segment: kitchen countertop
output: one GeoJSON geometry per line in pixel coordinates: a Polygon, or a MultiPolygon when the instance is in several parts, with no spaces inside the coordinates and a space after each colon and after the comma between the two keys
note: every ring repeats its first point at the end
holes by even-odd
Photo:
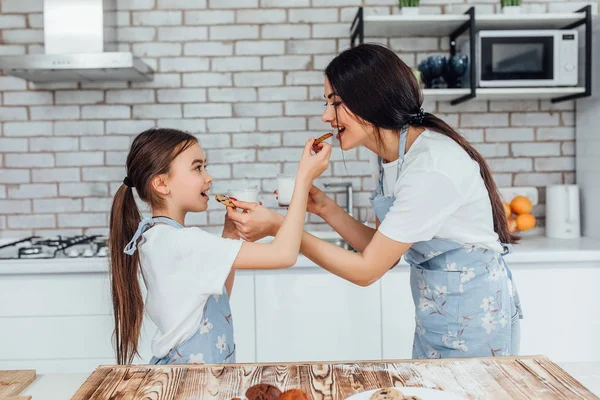
{"type": "MultiPolygon", "coordinates": [[[[585,237],[576,239],[552,239],[541,236],[522,237],[521,243],[514,245],[512,253],[507,255],[505,259],[509,264],[517,264],[577,262],[600,262],[600,239],[590,238],[585,237]]],[[[0,260],[0,275],[21,274],[50,274],[73,273],[104,273],[108,271],[107,258],[93,258],[18,260],[0,260]]],[[[316,264],[300,254],[294,268],[316,268],[316,264]]],[[[403,261],[398,266],[408,266],[403,261]]]]}
{"type": "MultiPolygon", "coordinates": [[[[20,394],[32,396],[32,400],[62,400],[71,398],[88,377],[90,374],[49,374],[45,375],[38,375],[35,381],[20,394]]],[[[600,396],[600,363],[556,363],[568,373],[576,379],[597,396],[600,396]]]]}

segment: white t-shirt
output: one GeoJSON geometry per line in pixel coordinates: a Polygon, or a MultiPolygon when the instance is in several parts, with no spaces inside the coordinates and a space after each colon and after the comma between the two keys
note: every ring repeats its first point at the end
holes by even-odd
{"type": "Polygon", "coordinates": [[[242,244],[241,241],[219,237],[194,227],[186,228],[177,228],[163,224],[157,224],[143,234],[143,239],[139,245],[141,272],[147,291],[144,310],[158,329],[151,343],[152,352],[155,357],[162,358],[174,347],[180,344],[193,335],[200,325],[204,307],[210,295],[219,295],[224,293],[224,285],[242,244]]]}
{"type": "MultiPolygon", "coordinates": [[[[442,134],[426,130],[419,135],[406,154],[399,178],[397,174],[398,160],[384,165],[384,195],[394,194],[396,199],[379,228],[380,233],[391,239],[400,242],[410,243],[429,240],[435,236],[460,242],[466,244],[476,244],[499,252],[503,250],[493,226],[493,217],[490,199],[479,169],[479,165],[452,139],[442,134]]],[[[379,176],[377,157],[373,152],[371,159],[372,174],[376,184],[379,176]]]]}

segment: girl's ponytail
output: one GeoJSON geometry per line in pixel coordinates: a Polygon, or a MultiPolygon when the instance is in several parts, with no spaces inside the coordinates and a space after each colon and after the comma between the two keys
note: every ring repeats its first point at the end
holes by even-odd
{"type": "Polygon", "coordinates": [[[111,285],[114,318],[115,324],[114,339],[118,364],[130,364],[137,353],[138,341],[141,329],[143,317],[143,300],[138,276],[139,268],[139,252],[128,255],[124,253],[124,249],[135,233],[141,218],[133,193],[133,188],[123,184],[118,190],[114,198],[110,219],[109,241],[111,285]]]}
{"type": "Polygon", "coordinates": [[[115,323],[114,338],[117,360],[118,364],[129,364],[138,353],[138,343],[143,319],[144,305],[139,278],[139,252],[135,251],[130,255],[123,251],[136,232],[141,218],[133,193],[134,186],[140,199],[150,205],[152,209],[162,208],[165,199],[151,190],[151,181],[154,176],[168,173],[172,162],[179,154],[198,142],[194,135],[175,129],[152,128],[140,133],[133,141],[126,163],[127,175],[114,197],[110,218],[109,241],[111,285],[114,319],[115,323]]]}

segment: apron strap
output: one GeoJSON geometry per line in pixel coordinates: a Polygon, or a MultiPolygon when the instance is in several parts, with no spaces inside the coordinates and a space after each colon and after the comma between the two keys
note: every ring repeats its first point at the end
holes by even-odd
{"type": "MultiPolygon", "coordinates": [[[[408,130],[408,125],[404,125],[400,131],[399,144],[399,151],[398,170],[397,177],[399,177],[405,156],[408,130]]],[[[379,175],[379,179],[377,187],[374,191],[378,194],[383,195],[383,176],[384,172],[383,165],[383,160],[381,156],[378,156],[379,175]]]]}
{"type": "Polygon", "coordinates": [[[140,222],[136,231],[133,237],[124,249],[124,253],[129,255],[133,255],[137,248],[137,242],[141,236],[146,230],[152,226],[157,223],[165,223],[171,226],[178,228],[183,228],[183,226],[177,222],[167,217],[146,217],[140,222]]]}

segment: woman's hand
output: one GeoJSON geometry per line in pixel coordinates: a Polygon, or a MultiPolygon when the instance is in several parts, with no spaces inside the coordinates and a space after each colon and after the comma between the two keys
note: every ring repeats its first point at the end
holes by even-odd
{"type": "Polygon", "coordinates": [[[330,198],[320,189],[313,185],[309,191],[309,194],[307,204],[307,211],[321,217],[325,214],[325,210],[328,205],[335,204],[334,200],[330,198]]]}
{"type": "Polygon", "coordinates": [[[228,207],[227,212],[227,217],[235,226],[237,236],[245,241],[252,242],[259,240],[267,236],[275,236],[284,220],[284,216],[276,212],[266,208],[256,203],[243,202],[231,199],[235,206],[244,210],[242,214],[228,207]]]}
{"type": "MultiPolygon", "coordinates": [[[[307,211],[318,216],[323,217],[326,207],[332,204],[335,204],[334,200],[329,197],[321,190],[313,184],[309,192],[307,203],[307,211]]],[[[273,191],[276,195],[278,194],[277,190],[273,191]]]]}

